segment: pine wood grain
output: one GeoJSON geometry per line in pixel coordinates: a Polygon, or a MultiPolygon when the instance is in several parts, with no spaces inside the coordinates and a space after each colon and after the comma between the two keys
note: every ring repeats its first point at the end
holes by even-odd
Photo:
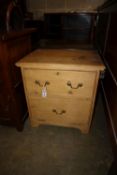
{"type": "Polygon", "coordinates": [[[16,64],[17,66],[30,68],[49,69],[70,70],[81,70],[90,71],[97,70],[99,71],[104,69],[104,65],[103,65],[97,52],[94,50],[68,49],[38,49],[40,50],[36,50],[25,57],[16,64]]]}
{"type": "Polygon", "coordinates": [[[29,110],[31,125],[34,126],[38,126],[41,124],[49,124],[67,127],[73,127],[80,129],[84,133],[88,133],[91,125],[92,118],[98,84],[100,72],[104,70],[104,66],[97,53],[93,50],[64,50],[45,49],[43,50],[37,50],[25,57],[17,63],[17,66],[21,67],[24,85],[27,102],[29,110]],[[45,88],[47,95],[45,97],[41,94],[45,88]]]}

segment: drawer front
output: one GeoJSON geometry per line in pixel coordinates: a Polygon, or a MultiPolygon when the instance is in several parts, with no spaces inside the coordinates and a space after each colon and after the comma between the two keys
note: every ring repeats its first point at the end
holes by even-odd
{"type": "Polygon", "coordinates": [[[37,99],[32,99],[30,105],[30,110],[31,114],[30,116],[31,120],[37,121],[38,122],[42,122],[51,124],[62,125],[69,125],[67,126],[74,125],[80,125],[87,124],[89,121],[91,105],[91,101],[89,100],[75,100],[69,99],[69,102],[68,99],[56,99],[50,98],[52,99],[42,99],[41,101],[37,99]]]}
{"type": "Polygon", "coordinates": [[[96,74],[95,72],[87,72],[69,71],[61,71],[47,70],[29,69],[25,69],[24,72],[24,78],[27,91],[28,95],[31,97],[37,98],[39,97],[43,97],[43,92],[46,91],[46,97],[69,97],[67,98],[72,97],[86,98],[90,98],[92,97],[93,89],[95,84],[96,74]]]}

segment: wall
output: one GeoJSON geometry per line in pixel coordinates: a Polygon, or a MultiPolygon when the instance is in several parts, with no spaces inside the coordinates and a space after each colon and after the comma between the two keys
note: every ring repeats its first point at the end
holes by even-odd
{"type": "Polygon", "coordinates": [[[46,12],[69,12],[86,11],[93,11],[104,2],[106,1],[104,0],[27,0],[27,5],[28,11],[33,12],[35,20],[36,19],[43,18],[43,14],[46,12]]]}

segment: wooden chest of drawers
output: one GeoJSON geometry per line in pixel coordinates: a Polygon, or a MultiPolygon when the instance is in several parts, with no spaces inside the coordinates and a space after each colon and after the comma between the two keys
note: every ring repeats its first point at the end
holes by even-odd
{"type": "Polygon", "coordinates": [[[101,61],[96,51],[90,50],[75,50],[65,49],[61,50],[51,49],[44,49],[42,50],[37,50],[28,55],[18,62],[16,65],[21,67],[22,74],[23,78],[25,91],[29,112],[31,124],[33,126],[37,126],[40,124],[48,124],[62,126],[79,128],[82,132],[87,133],[89,130],[91,123],[95,99],[97,88],[100,72],[104,70],[104,66],[101,61]]]}

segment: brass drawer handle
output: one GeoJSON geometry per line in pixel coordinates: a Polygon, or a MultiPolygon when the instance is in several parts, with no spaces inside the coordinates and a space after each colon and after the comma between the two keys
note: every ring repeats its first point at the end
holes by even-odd
{"type": "Polygon", "coordinates": [[[39,83],[41,82],[37,80],[35,80],[35,84],[39,85],[41,87],[45,87],[46,85],[50,85],[50,82],[49,81],[45,81],[45,83],[43,84],[39,83]]]}
{"type": "Polygon", "coordinates": [[[57,115],[61,115],[65,113],[67,112],[64,110],[63,110],[60,112],[59,112],[55,109],[54,109],[51,111],[57,114],[57,115]]]}
{"type": "Polygon", "coordinates": [[[68,87],[69,86],[73,89],[77,89],[84,86],[83,85],[82,83],[78,83],[76,87],[73,87],[71,82],[69,80],[67,83],[68,87]]]}

